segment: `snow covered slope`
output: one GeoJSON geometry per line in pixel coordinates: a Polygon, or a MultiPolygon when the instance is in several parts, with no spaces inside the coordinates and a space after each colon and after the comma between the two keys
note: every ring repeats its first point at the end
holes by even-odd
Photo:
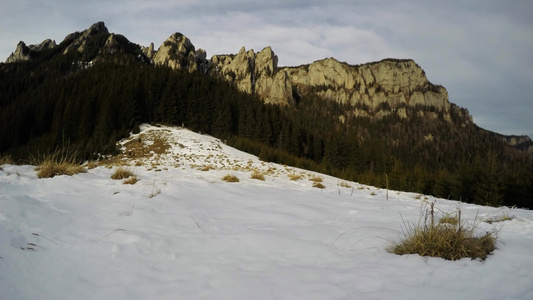
{"type": "Polygon", "coordinates": [[[140,180],[132,185],[110,178],[117,167],[100,166],[78,175],[38,179],[33,166],[4,165],[0,171],[0,299],[448,299],[533,299],[533,211],[484,207],[396,191],[387,191],[303,170],[262,162],[255,157],[228,147],[219,140],[183,129],[147,126],[138,134],[123,142],[125,154],[115,160],[130,163],[130,168],[140,180]],[[400,256],[388,253],[386,249],[399,239],[404,223],[418,222],[425,203],[434,201],[442,213],[453,212],[460,208],[464,219],[480,220],[508,215],[515,218],[508,221],[493,223],[479,222],[478,231],[499,230],[498,249],[485,261],[460,260],[454,261],[410,255],[400,256]],[[232,183],[221,180],[227,174],[235,175],[240,182],[232,183]],[[264,175],[264,180],[250,178],[254,173],[264,175]],[[324,188],[315,187],[319,182],[324,188]]]}

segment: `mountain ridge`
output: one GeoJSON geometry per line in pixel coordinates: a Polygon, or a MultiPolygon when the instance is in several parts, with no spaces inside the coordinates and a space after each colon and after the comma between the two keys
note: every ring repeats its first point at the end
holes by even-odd
{"type": "MultiPolygon", "coordinates": [[[[417,113],[420,117],[436,118],[440,115],[451,123],[450,109],[462,116],[462,124],[473,123],[473,119],[467,110],[450,102],[446,88],[432,83],[427,79],[425,72],[414,60],[387,58],[377,61],[354,65],[331,58],[324,58],[305,65],[279,67],[277,56],[269,45],[257,53],[252,49],[246,51],[245,46],[236,54],[215,54],[208,60],[206,50],[196,48],[186,36],[176,31],[155,50],[153,43],[147,47],[131,43],[126,37],[109,32],[104,22],[100,21],[81,32],[75,32],[67,35],[59,45],[48,38],[38,45],[26,45],[22,40],[17,46],[14,52],[6,59],[6,63],[26,61],[43,51],[56,48],[62,44],[69,43],[63,51],[63,56],[73,52],[85,53],[89,37],[99,34],[107,36],[105,42],[91,59],[97,59],[99,54],[107,52],[135,53],[137,59],[145,63],[167,66],[173,69],[184,69],[223,78],[235,84],[240,90],[252,94],[256,94],[266,103],[285,105],[293,105],[302,94],[315,94],[324,99],[338,101],[341,105],[348,104],[352,107],[340,118],[355,117],[366,117],[378,120],[391,115],[396,115],[404,119],[409,118],[405,108],[418,108],[417,113]]],[[[515,136],[498,134],[511,146],[533,152],[530,136],[522,136],[517,140],[515,136]]]]}

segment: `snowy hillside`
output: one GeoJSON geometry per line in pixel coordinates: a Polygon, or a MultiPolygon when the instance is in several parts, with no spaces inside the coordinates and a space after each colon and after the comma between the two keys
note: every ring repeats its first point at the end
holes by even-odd
{"type": "Polygon", "coordinates": [[[533,212],[527,210],[483,207],[408,193],[383,190],[307,171],[260,161],[255,157],[229,147],[217,139],[178,128],[146,126],[139,133],[122,142],[125,153],[106,166],[101,165],[77,175],[38,179],[33,166],[4,165],[0,171],[0,299],[498,299],[533,299],[533,212]],[[498,230],[497,250],[484,261],[465,259],[454,261],[410,255],[401,256],[389,253],[386,249],[401,238],[403,224],[418,223],[424,204],[434,201],[441,214],[462,210],[463,219],[477,219],[479,232],[498,230]],[[110,178],[120,164],[127,163],[139,181],[131,185],[110,178]],[[226,182],[221,179],[228,174],[237,177],[240,182],[226,182]],[[511,216],[511,220],[489,223],[482,220],[497,220],[502,216],[511,216]]]}

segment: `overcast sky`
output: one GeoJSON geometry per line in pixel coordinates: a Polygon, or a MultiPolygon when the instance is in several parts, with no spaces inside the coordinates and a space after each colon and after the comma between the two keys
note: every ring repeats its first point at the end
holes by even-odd
{"type": "Polygon", "coordinates": [[[432,83],[443,85],[448,91],[451,102],[468,109],[479,126],[502,134],[527,135],[533,138],[533,93],[529,91],[533,85],[533,0],[466,0],[460,1],[394,0],[356,1],[274,0],[264,1],[230,0],[226,1],[208,0],[165,0],[161,1],[131,0],[116,1],[102,0],[91,1],[85,0],[0,0],[0,60],[5,61],[21,39],[27,44],[37,44],[48,38],[61,42],[68,33],[85,30],[97,21],[104,21],[110,32],[126,35],[130,41],[147,46],[153,41],[156,49],[173,33],[180,32],[188,37],[196,47],[206,50],[208,55],[237,53],[242,46],[259,51],[269,45],[278,56],[280,66],[299,65],[330,57],[353,64],[357,64],[389,58],[412,58],[421,66],[432,83]]]}

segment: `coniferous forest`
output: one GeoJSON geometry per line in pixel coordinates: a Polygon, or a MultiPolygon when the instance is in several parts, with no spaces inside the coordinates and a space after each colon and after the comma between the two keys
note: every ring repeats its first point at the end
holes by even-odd
{"type": "MultiPolygon", "coordinates": [[[[494,134],[471,124],[465,125],[458,121],[461,117],[451,110],[452,123],[448,122],[440,115],[435,119],[419,117],[414,109],[405,107],[409,116],[407,120],[391,115],[378,121],[365,117],[349,117],[340,122],[339,116],[355,108],[319,98],[311,93],[295,94],[296,104],[292,106],[266,105],[256,96],[241,92],[231,84],[216,77],[147,64],[127,53],[100,55],[94,60],[98,51],[58,55],[65,48],[59,47],[37,53],[28,61],[0,65],[0,153],[10,155],[19,162],[29,162],[30,157],[67,147],[76,149],[80,160],[96,159],[103,154],[117,153],[117,140],[137,131],[141,123],[164,124],[182,126],[201,133],[212,135],[239,149],[258,155],[261,159],[318,171],[354,181],[391,189],[415,192],[480,204],[513,206],[533,208],[533,156],[509,146],[494,134]]],[[[95,50],[106,41],[96,40],[95,50]]]]}

